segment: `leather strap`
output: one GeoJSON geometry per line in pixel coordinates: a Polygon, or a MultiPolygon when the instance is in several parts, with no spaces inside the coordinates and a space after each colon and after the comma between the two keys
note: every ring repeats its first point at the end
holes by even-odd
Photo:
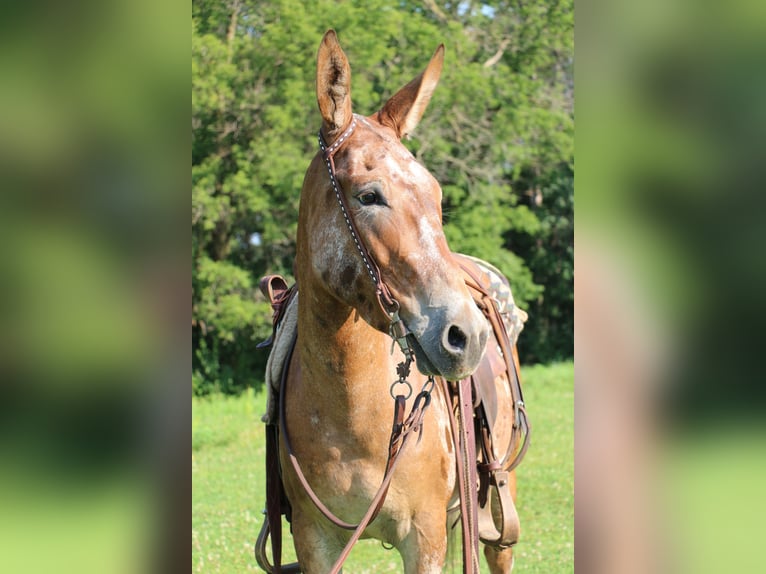
{"type": "MultiPolygon", "coordinates": [[[[383,481],[370,507],[372,511],[370,522],[376,517],[385,499],[393,472],[410,435],[414,432],[420,434],[422,430],[422,423],[426,408],[430,403],[430,391],[422,391],[418,396],[409,415],[406,420],[397,422],[404,412],[404,396],[397,396],[395,400],[395,419],[389,444],[389,456],[383,481]]],[[[284,383],[286,376],[282,380],[283,385],[280,395],[280,432],[288,458],[304,491],[320,512],[337,527],[347,530],[356,530],[360,524],[351,524],[337,517],[319,498],[311,487],[292,448],[286,424],[284,392],[284,383]]]]}
{"type": "Polygon", "coordinates": [[[476,412],[477,432],[479,438],[483,462],[477,465],[479,479],[478,502],[480,508],[479,515],[479,539],[484,543],[497,548],[509,548],[518,542],[520,528],[517,510],[511,496],[509,483],[510,472],[503,469],[502,465],[494,455],[490,428],[488,427],[482,404],[476,412]]]}
{"type": "Polygon", "coordinates": [[[515,348],[511,346],[503,321],[488,290],[483,285],[483,281],[471,261],[456,254],[454,258],[464,272],[472,280],[466,282],[470,288],[480,294],[479,306],[489,321],[494,332],[504,360],[509,381],[514,410],[514,419],[512,432],[506,453],[501,459],[504,470],[510,471],[520,464],[527,450],[531,433],[531,427],[527,417],[519,374],[518,357],[515,348]]]}
{"type": "Polygon", "coordinates": [[[344,194],[337,179],[334,158],[335,154],[349,138],[357,125],[357,117],[355,113],[349,126],[331,145],[327,145],[320,130],[318,134],[318,141],[328,173],[331,184],[346,224],[349,230],[367,271],[376,286],[376,294],[380,307],[387,317],[399,310],[399,305],[382,279],[380,268],[363,241],[353,218],[344,194]]]}
{"type": "Polygon", "coordinates": [[[478,520],[477,510],[478,506],[476,484],[477,480],[476,469],[476,457],[473,414],[473,393],[472,380],[469,376],[458,383],[458,394],[460,445],[458,452],[458,458],[462,459],[463,471],[460,476],[461,509],[463,513],[463,546],[464,568],[467,573],[479,573],[478,520]]]}
{"type": "Polygon", "coordinates": [[[479,574],[477,501],[476,478],[476,458],[472,416],[473,408],[470,377],[457,383],[456,394],[451,391],[449,382],[439,377],[445,400],[447,401],[451,432],[456,451],[456,458],[462,537],[463,561],[463,574],[479,574]],[[449,398],[456,395],[457,404],[453,407],[449,398]]]}
{"type": "MultiPolygon", "coordinates": [[[[297,561],[283,566],[281,564],[281,515],[289,511],[289,502],[284,493],[279,460],[278,429],[275,424],[266,424],[266,489],[267,495],[266,518],[255,544],[255,558],[260,567],[269,574],[296,574],[301,572],[301,568],[297,561]],[[274,565],[270,564],[266,555],[266,541],[271,536],[272,557],[274,565]]],[[[280,404],[289,369],[289,365],[295,348],[296,338],[293,338],[282,372],[280,383],[280,404]]]]}
{"type": "Polygon", "coordinates": [[[282,491],[278,453],[278,428],[274,425],[269,423],[266,427],[266,474],[267,478],[266,487],[267,518],[271,535],[272,547],[273,571],[277,574],[281,573],[281,556],[282,544],[281,521],[282,509],[281,505],[282,491]]]}

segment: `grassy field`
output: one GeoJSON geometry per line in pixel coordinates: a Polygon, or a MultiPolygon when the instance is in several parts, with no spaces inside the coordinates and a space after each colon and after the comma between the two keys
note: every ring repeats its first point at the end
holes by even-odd
{"type": "MultiPolygon", "coordinates": [[[[218,397],[203,400],[193,399],[192,466],[193,486],[192,561],[194,572],[213,573],[260,572],[253,558],[252,547],[261,525],[265,491],[263,468],[264,450],[264,432],[260,417],[265,409],[265,394],[250,392],[238,398],[218,397]]],[[[526,367],[522,372],[526,404],[533,428],[532,442],[524,461],[518,469],[518,495],[517,504],[522,526],[522,539],[517,547],[514,573],[573,573],[574,508],[573,417],[573,393],[574,371],[572,362],[548,366],[526,367]]],[[[354,549],[344,568],[349,574],[401,572],[401,560],[395,550],[387,551],[374,541],[362,541],[354,549]]],[[[292,545],[286,528],[285,559],[294,559],[292,545]]]]}

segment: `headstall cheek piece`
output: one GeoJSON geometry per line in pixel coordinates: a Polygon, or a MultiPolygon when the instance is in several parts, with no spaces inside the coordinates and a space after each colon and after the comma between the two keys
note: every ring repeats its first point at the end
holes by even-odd
{"type": "MultiPolygon", "coordinates": [[[[318,141],[328,173],[331,184],[346,224],[367,271],[376,287],[376,295],[381,308],[390,320],[389,333],[393,340],[391,353],[393,353],[394,345],[398,344],[408,364],[414,359],[414,354],[407,338],[409,331],[399,315],[400,304],[392,297],[390,291],[381,278],[379,268],[364,244],[353,221],[344,195],[337,180],[334,161],[334,155],[343,144],[349,139],[357,124],[357,115],[354,114],[351,124],[331,145],[327,145],[320,130],[318,134],[318,141]]],[[[401,375],[399,381],[403,380],[401,375]]]]}

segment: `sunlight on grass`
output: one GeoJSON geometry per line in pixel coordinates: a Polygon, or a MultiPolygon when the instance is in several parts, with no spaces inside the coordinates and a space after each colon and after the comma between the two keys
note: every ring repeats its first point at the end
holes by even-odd
{"type": "MultiPolygon", "coordinates": [[[[251,390],[239,397],[215,397],[192,400],[192,459],[193,489],[192,556],[194,572],[223,573],[260,572],[253,557],[252,547],[261,525],[265,494],[263,470],[264,449],[264,428],[260,418],[265,410],[266,392],[255,393],[251,390]]],[[[522,372],[526,402],[533,427],[532,443],[524,461],[518,470],[518,506],[522,527],[522,539],[517,547],[515,573],[556,573],[573,571],[574,510],[573,505],[573,406],[574,370],[572,362],[546,366],[525,367],[522,372]]],[[[379,542],[367,540],[355,547],[344,570],[351,573],[379,573],[402,572],[401,561],[397,552],[384,550],[379,542]]],[[[295,554],[285,525],[284,561],[293,560],[295,554]]]]}

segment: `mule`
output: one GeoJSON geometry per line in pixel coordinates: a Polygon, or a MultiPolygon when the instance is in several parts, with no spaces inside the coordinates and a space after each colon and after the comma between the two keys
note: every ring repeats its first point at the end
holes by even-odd
{"type": "MultiPolygon", "coordinates": [[[[393,383],[405,381],[397,367],[413,359],[418,370],[409,373],[408,384],[417,391],[437,377],[456,382],[472,374],[482,358],[491,329],[467,287],[464,275],[449,248],[442,228],[441,189],[435,178],[413,156],[400,141],[416,128],[437,85],[443,64],[444,46],[439,46],[424,71],[390,98],[378,112],[366,117],[352,112],[350,66],[333,30],[322,38],[317,57],[316,96],[322,120],[319,140],[333,153],[318,153],[308,168],[301,191],[295,269],[300,295],[297,305],[297,338],[283,389],[284,423],[289,432],[292,451],[281,440],[279,454],[284,488],[291,507],[291,525],[297,557],[304,573],[329,573],[352,534],[328,521],[307,492],[306,482],[329,511],[351,523],[362,520],[386,476],[394,408],[393,383]],[[289,458],[300,460],[301,478],[289,458]],[[401,344],[392,348],[392,335],[401,344]]],[[[457,450],[450,426],[452,402],[438,386],[418,428],[420,435],[403,450],[376,518],[364,529],[363,537],[377,539],[399,551],[407,574],[429,574],[443,571],[448,538],[448,509],[457,506],[457,450]]],[[[513,416],[502,381],[498,385],[498,441],[510,441],[513,416]]],[[[512,549],[486,547],[484,553],[492,573],[508,573],[512,566],[512,549]]],[[[416,396],[408,396],[405,407],[412,410],[416,396]]],[[[515,498],[515,476],[511,473],[511,491],[515,498]]]]}

